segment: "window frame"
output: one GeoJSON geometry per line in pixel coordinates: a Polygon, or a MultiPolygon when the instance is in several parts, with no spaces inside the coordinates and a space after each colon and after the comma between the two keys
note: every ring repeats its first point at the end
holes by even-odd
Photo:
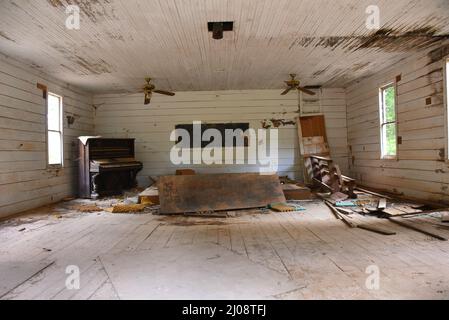
{"type": "Polygon", "coordinates": [[[398,160],[398,129],[397,106],[397,85],[396,81],[391,81],[379,87],[379,123],[380,145],[380,160],[398,160]],[[385,146],[383,129],[387,124],[391,124],[394,123],[396,128],[396,137],[395,141],[396,147],[396,151],[395,155],[391,155],[385,154],[384,149],[384,145],[385,146]],[[384,96],[383,92],[391,86],[394,90],[394,105],[395,121],[386,121],[385,117],[384,106],[384,96]]]}
{"type": "Polygon", "coordinates": [[[443,93],[444,105],[445,125],[445,162],[449,164],[449,55],[448,55],[443,58],[443,87],[444,85],[443,93]]]}
{"type": "Polygon", "coordinates": [[[46,100],[46,110],[45,114],[46,116],[46,165],[48,169],[53,169],[62,168],[64,164],[64,134],[63,111],[63,96],[47,91],[46,100]],[[59,131],[55,130],[50,130],[48,121],[49,99],[50,95],[59,98],[59,108],[60,110],[59,115],[59,131]],[[60,148],[61,152],[60,157],[60,163],[54,164],[50,164],[49,161],[49,132],[58,132],[60,135],[60,148]]]}

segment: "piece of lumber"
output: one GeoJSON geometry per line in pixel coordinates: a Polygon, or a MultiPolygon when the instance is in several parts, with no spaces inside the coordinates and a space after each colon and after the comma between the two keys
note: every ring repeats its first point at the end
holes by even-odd
{"type": "Polygon", "coordinates": [[[449,212],[444,212],[443,214],[442,212],[441,218],[441,222],[449,222],[449,212]]]}
{"type": "Polygon", "coordinates": [[[282,202],[286,202],[279,179],[277,175],[263,175],[256,173],[227,173],[225,174],[214,174],[161,176],[157,183],[159,193],[160,209],[160,214],[172,214],[188,212],[198,212],[231,210],[264,207],[270,203],[282,202]]]}
{"type": "Polygon", "coordinates": [[[377,233],[385,235],[394,235],[397,233],[393,231],[368,224],[357,224],[357,228],[359,228],[377,233]]]}
{"type": "Polygon", "coordinates": [[[330,202],[326,201],[325,202],[325,203],[331,210],[337,218],[341,220],[347,225],[352,228],[358,227],[357,226],[357,225],[351,221],[345,216],[339,213],[338,211],[330,202]]]}
{"type": "Polygon", "coordinates": [[[395,215],[396,216],[400,216],[404,217],[416,215],[424,215],[432,213],[441,212],[449,212],[449,208],[439,208],[437,209],[423,210],[418,212],[410,213],[403,213],[395,215]]]}
{"type": "Polygon", "coordinates": [[[394,208],[403,211],[405,213],[415,213],[422,212],[422,210],[416,209],[406,205],[395,205],[394,208]]]}
{"type": "Polygon", "coordinates": [[[423,226],[419,226],[410,222],[404,221],[400,218],[392,217],[388,217],[389,220],[397,224],[410,229],[427,235],[443,241],[447,241],[447,238],[428,229],[423,226]]]}
{"type": "Polygon", "coordinates": [[[387,199],[385,198],[380,198],[378,202],[378,204],[377,208],[380,210],[382,210],[386,209],[387,201],[387,199]]]}
{"type": "Polygon", "coordinates": [[[380,210],[377,208],[377,207],[369,205],[366,205],[364,208],[369,212],[376,212],[380,210]]]}
{"type": "MultiPolygon", "coordinates": [[[[340,220],[342,219],[341,215],[338,211],[329,201],[325,200],[324,200],[325,204],[329,207],[332,213],[335,217],[335,218],[340,220]]],[[[321,198],[323,199],[325,198],[321,198]]]]}
{"type": "Polygon", "coordinates": [[[381,198],[389,199],[393,199],[392,198],[386,195],[385,195],[368,190],[360,187],[355,187],[355,190],[362,191],[362,192],[377,196],[381,198]]]}
{"type": "Polygon", "coordinates": [[[363,208],[355,207],[356,208],[351,208],[352,211],[360,214],[363,214],[364,212],[363,208]]]}
{"type": "Polygon", "coordinates": [[[349,215],[354,213],[355,212],[351,209],[347,208],[342,208],[340,207],[335,209],[339,210],[338,211],[344,214],[349,215]]]}
{"type": "Polygon", "coordinates": [[[391,216],[400,216],[404,214],[404,212],[400,210],[393,207],[391,207],[384,209],[383,212],[386,213],[391,216]]]}
{"type": "Polygon", "coordinates": [[[396,193],[386,190],[377,189],[367,186],[362,185],[358,185],[357,188],[367,191],[367,193],[377,193],[377,197],[384,197],[388,199],[395,200],[400,200],[406,202],[414,202],[416,207],[414,208],[419,208],[424,206],[428,206],[434,208],[443,208],[441,209],[447,208],[447,202],[446,204],[439,202],[429,200],[425,200],[421,198],[418,198],[410,196],[405,196],[401,193],[396,192],[396,193]]]}
{"type": "Polygon", "coordinates": [[[312,195],[311,194],[310,189],[304,186],[298,186],[295,184],[283,184],[282,187],[284,195],[287,200],[304,200],[311,199],[312,195]]]}

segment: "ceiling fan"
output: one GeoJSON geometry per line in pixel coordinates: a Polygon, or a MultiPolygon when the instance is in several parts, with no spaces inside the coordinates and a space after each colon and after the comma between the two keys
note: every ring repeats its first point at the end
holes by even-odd
{"type": "Polygon", "coordinates": [[[288,86],[289,87],[280,94],[283,95],[287,94],[290,90],[295,89],[296,89],[310,95],[315,95],[315,92],[314,92],[303,87],[300,87],[299,85],[300,81],[295,79],[296,75],[297,74],[290,74],[291,79],[286,81],[284,81],[288,86]]]}
{"type": "Polygon", "coordinates": [[[174,96],[176,94],[175,93],[163,90],[155,90],[155,86],[151,83],[151,79],[152,78],[149,77],[145,78],[146,83],[143,87],[144,97],[144,104],[146,105],[150,103],[153,91],[155,93],[157,93],[170,96],[174,96]]]}

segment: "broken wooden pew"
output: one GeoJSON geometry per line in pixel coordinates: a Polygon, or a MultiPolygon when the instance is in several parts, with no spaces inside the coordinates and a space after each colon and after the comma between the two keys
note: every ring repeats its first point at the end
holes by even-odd
{"type": "Polygon", "coordinates": [[[182,214],[186,212],[199,212],[241,209],[264,207],[269,203],[282,202],[286,201],[279,179],[277,175],[263,175],[256,173],[230,173],[226,174],[211,174],[162,176],[157,180],[157,185],[159,193],[160,209],[160,214],[182,214]]]}

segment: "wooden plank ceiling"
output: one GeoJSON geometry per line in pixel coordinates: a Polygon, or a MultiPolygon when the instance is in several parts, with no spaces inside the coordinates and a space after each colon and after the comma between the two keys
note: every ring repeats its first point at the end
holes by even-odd
{"type": "Polygon", "coordinates": [[[253,89],[281,88],[289,73],[297,73],[303,85],[343,86],[360,77],[369,75],[402,59],[410,52],[432,44],[449,34],[449,2],[445,0],[420,1],[416,0],[271,0],[267,1],[257,0],[162,0],[156,1],[120,0],[16,0],[0,2],[0,52],[26,63],[70,84],[98,93],[136,91],[142,83],[145,76],[151,75],[160,88],[179,91],[192,90],[253,89]],[[226,33],[223,40],[213,40],[207,29],[207,21],[234,21],[234,31],[226,33]],[[81,10],[81,30],[68,30],[65,26],[67,4],[78,4],[81,10]],[[378,33],[365,27],[366,7],[374,4],[380,7],[381,29],[378,33]]]}

